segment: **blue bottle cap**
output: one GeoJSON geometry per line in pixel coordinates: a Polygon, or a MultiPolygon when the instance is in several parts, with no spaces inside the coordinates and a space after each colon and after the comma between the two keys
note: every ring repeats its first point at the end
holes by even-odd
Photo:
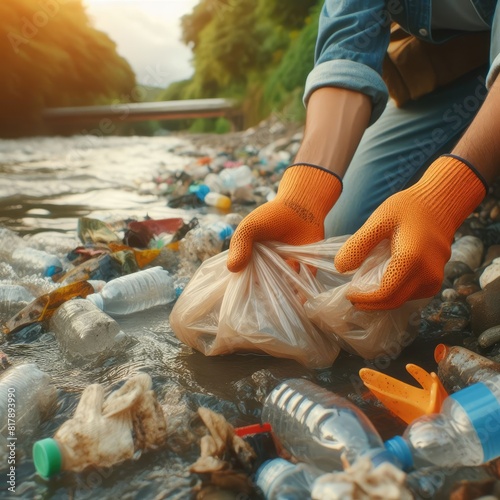
{"type": "Polygon", "coordinates": [[[46,277],[51,277],[56,274],[62,272],[62,267],[54,265],[51,265],[46,269],[45,274],[46,277]]]}
{"type": "Polygon", "coordinates": [[[488,387],[483,383],[476,383],[457,392],[450,396],[463,408],[467,415],[477,434],[482,446],[484,456],[483,461],[486,462],[491,460],[500,456],[500,403],[488,387]]]}
{"type": "Polygon", "coordinates": [[[196,194],[197,197],[203,202],[206,196],[210,191],[210,189],[207,185],[203,184],[199,184],[197,185],[193,185],[189,187],[189,192],[192,193],[196,194]]]}
{"type": "Polygon", "coordinates": [[[410,448],[405,440],[400,436],[396,436],[384,442],[387,450],[398,460],[402,467],[404,471],[412,470],[413,466],[413,459],[410,448]]]}

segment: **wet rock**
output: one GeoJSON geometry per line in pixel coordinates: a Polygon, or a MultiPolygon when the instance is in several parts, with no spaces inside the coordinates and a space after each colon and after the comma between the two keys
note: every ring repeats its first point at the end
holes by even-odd
{"type": "Polygon", "coordinates": [[[495,344],[500,341],[500,325],[497,325],[486,330],[478,337],[478,341],[479,345],[483,348],[487,348],[495,344]]]}
{"type": "MultiPolygon", "coordinates": [[[[482,221],[480,221],[478,217],[472,217],[467,218],[464,222],[459,228],[455,234],[455,238],[460,238],[468,235],[477,236],[482,238],[483,232],[486,226],[482,221]]],[[[484,245],[488,246],[487,244],[484,245]]]]}
{"type": "Polygon", "coordinates": [[[492,245],[487,249],[485,257],[482,266],[485,267],[492,263],[493,260],[499,257],[500,257],[500,245],[492,245]]]}
{"type": "Polygon", "coordinates": [[[470,321],[470,314],[468,306],[461,302],[448,302],[433,301],[422,311],[422,319],[427,325],[427,333],[433,329],[442,332],[463,331],[467,329],[470,321]]]}
{"type": "Polygon", "coordinates": [[[441,296],[443,302],[452,302],[458,299],[460,295],[459,294],[455,289],[451,288],[447,288],[442,291],[441,296]]]}
{"type": "Polygon", "coordinates": [[[472,273],[472,270],[466,263],[458,261],[451,261],[451,260],[446,263],[444,270],[444,276],[445,280],[448,280],[452,282],[462,275],[472,273]]]}
{"type": "Polygon", "coordinates": [[[473,333],[477,336],[489,328],[500,325],[500,277],[485,286],[483,290],[477,292],[467,297],[466,302],[470,306],[471,314],[471,328],[473,333]]]}
{"type": "Polygon", "coordinates": [[[484,288],[487,284],[491,282],[500,276],[500,258],[495,258],[489,266],[486,267],[480,276],[479,281],[481,288],[484,288]]]}
{"type": "Polygon", "coordinates": [[[457,292],[461,298],[465,298],[473,293],[475,293],[481,289],[476,278],[476,274],[468,273],[461,276],[455,280],[454,284],[454,288],[457,292]]]}
{"type": "Polygon", "coordinates": [[[484,245],[480,238],[472,235],[466,235],[454,242],[451,248],[452,251],[450,259],[452,261],[458,261],[467,264],[470,268],[474,270],[481,264],[484,250],[484,245]]]}

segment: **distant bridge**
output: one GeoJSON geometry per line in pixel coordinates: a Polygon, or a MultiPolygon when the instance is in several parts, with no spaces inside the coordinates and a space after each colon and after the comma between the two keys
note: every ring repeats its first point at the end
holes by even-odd
{"type": "Polygon", "coordinates": [[[48,108],[43,111],[43,119],[50,125],[81,124],[86,123],[101,124],[103,128],[111,123],[115,124],[121,122],[156,120],[170,120],[204,118],[225,117],[231,122],[236,130],[241,130],[243,126],[243,117],[242,112],[235,100],[223,98],[182,100],[134,103],[124,103],[108,105],[73,107],[66,107],[48,108]]]}

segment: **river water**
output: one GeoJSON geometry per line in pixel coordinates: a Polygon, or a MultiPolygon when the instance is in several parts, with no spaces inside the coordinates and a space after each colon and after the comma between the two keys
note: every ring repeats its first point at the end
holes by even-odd
{"type": "MultiPolygon", "coordinates": [[[[93,362],[83,366],[71,364],[62,357],[53,334],[37,325],[12,336],[2,347],[13,363],[34,362],[51,376],[58,389],[58,407],[52,416],[31,436],[19,436],[16,469],[17,489],[13,498],[141,499],[192,498],[192,488],[200,483],[200,478],[188,472],[187,467],[196,460],[199,451],[195,428],[198,424],[194,416],[198,406],[203,405],[221,413],[235,426],[248,425],[259,421],[263,398],[276,383],[290,377],[306,377],[329,389],[347,397],[365,411],[385,439],[403,430],[402,422],[396,420],[360,386],[357,371],[368,364],[357,357],[343,353],[329,370],[311,371],[292,361],[256,355],[236,355],[210,359],[178,342],[168,323],[170,306],[135,314],[118,321],[131,340],[126,350],[101,363],[93,362]],[[36,475],[31,458],[31,445],[34,440],[53,435],[59,426],[72,415],[82,390],[91,383],[100,383],[110,389],[137,372],[146,372],[151,375],[157,395],[164,408],[171,433],[169,447],[109,469],[92,469],[81,474],[65,473],[47,482],[36,475]]],[[[184,167],[199,153],[186,138],[158,137],[106,137],[77,136],[68,138],[36,138],[0,141],[0,225],[13,230],[37,247],[60,253],[67,252],[80,244],[76,236],[77,218],[85,216],[112,222],[131,217],[141,219],[148,215],[153,218],[182,217],[188,222],[194,215],[205,216],[196,211],[167,208],[166,199],[147,189],[154,177],[184,167]]],[[[430,370],[436,369],[432,359],[433,345],[418,339],[400,358],[380,360],[376,367],[406,380],[404,366],[410,360],[430,370]]],[[[7,499],[5,483],[3,479],[0,483],[0,497],[7,499]]]]}

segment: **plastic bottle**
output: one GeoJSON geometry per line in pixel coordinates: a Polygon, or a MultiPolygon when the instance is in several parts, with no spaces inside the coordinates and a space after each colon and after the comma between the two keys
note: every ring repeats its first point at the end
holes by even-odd
{"type": "Polygon", "coordinates": [[[173,277],[159,265],[152,268],[140,271],[111,280],[105,285],[99,293],[89,295],[87,298],[105,312],[111,315],[125,315],[148,309],[156,306],[166,304],[175,300],[176,296],[173,277]]]}
{"type": "Polygon", "coordinates": [[[66,302],[60,306],[50,320],[50,328],[55,334],[61,349],[68,358],[90,358],[103,353],[112,351],[115,343],[125,334],[121,334],[120,326],[115,320],[102,311],[93,303],[85,299],[76,298],[66,302]]]}
{"type": "Polygon", "coordinates": [[[7,442],[11,441],[11,438],[24,436],[37,430],[40,423],[54,406],[56,401],[57,391],[49,375],[39,369],[36,364],[31,363],[14,366],[3,372],[0,378],[0,433],[7,442]]]}
{"type": "Polygon", "coordinates": [[[212,192],[208,186],[204,184],[198,184],[200,185],[191,186],[190,189],[191,192],[196,194],[197,197],[206,204],[220,209],[226,210],[230,208],[232,203],[230,198],[224,195],[220,194],[216,192],[212,192]]]}
{"type": "Polygon", "coordinates": [[[181,243],[180,249],[182,258],[192,262],[200,261],[202,262],[211,257],[218,254],[222,251],[225,242],[231,237],[234,232],[234,227],[226,222],[220,221],[211,223],[203,224],[190,231],[181,243]]]}
{"type": "Polygon", "coordinates": [[[375,449],[383,448],[383,441],[375,428],[361,410],[344,398],[318,386],[310,381],[303,379],[290,379],[279,384],[267,397],[264,403],[261,421],[270,423],[276,437],[284,448],[300,461],[307,462],[327,472],[343,469],[342,456],[350,463],[354,462],[358,457],[375,449]]]}
{"type": "Polygon", "coordinates": [[[35,298],[27,289],[20,285],[8,284],[0,284],[0,310],[13,308],[17,306],[22,308],[30,302],[34,300],[35,298]]]}
{"type": "Polygon", "coordinates": [[[459,391],[444,400],[440,413],[421,417],[408,426],[403,435],[392,438],[385,443],[387,449],[396,455],[406,470],[423,466],[433,465],[450,467],[479,465],[500,456],[500,373],[488,379],[459,391]]]}
{"type": "Polygon", "coordinates": [[[62,271],[62,264],[59,258],[44,251],[28,247],[23,247],[19,248],[16,248],[12,254],[12,264],[16,269],[26,273],[41,273],[43,276],[50,277],[62,271]]]}
{"type": "Polygon", "coordinates": [[[500,373],[500,364],[465,348],[460,346],[447,346],[443,344],[439,344],[435,349],[434,354],[435,360],[438,364],[438,376],[450,392],[455,392],[475,383],[485,381],[489,379],[493,376],[500,373]]]}
{"type": "Polygon", "coordinates": [[[254,183],[255,179],[251,170],[247,165],[242,165],[235,168],[227,168],[223,170],[219,173],[219,176],[225,189],[230,192],[234,191],[235,189],[249,185],[254,183]]]}
{"type": "Polygon", "coordinates": [[[264,462],[257,472],[255,481],[257,485],[262,491],[266,500],[303,500],[310,497],[313,483],[316,478],[324,473],[316,469],[307,464],[301,463],[295,465],[281,458],[275,458],[264,462]]]}

